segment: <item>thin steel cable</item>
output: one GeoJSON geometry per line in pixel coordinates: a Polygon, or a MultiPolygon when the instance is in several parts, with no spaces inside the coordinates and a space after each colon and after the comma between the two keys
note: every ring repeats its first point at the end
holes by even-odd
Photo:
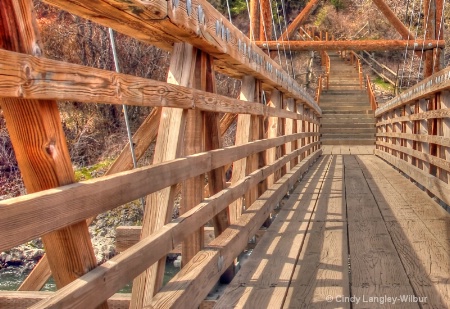
{"type": "MultiPolygon", "coordinates": [[[[129,119],[128,114],[128,110],[127,105],[124,104],[122,105],[123,109],[124,116],[127,132],[128,140],[130,148],[131,156],[132,156],[133,168],[137,168],[137,161],[134,149],[134,144],[133,144],[131,131],[129,119]]],[[[120,74],[120,67],[118,59],[113,29],[109,28],[109,33],[110,43],[112,51],[114,61],[115,71],[120,74]]],[[[140,200],[143,207],[144,207],[145,203],[144,199],[142,197],[140,200]]]]}
{"type": "MultiPolygon", "coordinates": [[[[289,35],[287,36],[288,46],[289,50],[290,58],[292,72],[292,76],[295,80],[295,72],[293,64],[293,59],[291,47],[290,42],[289,35]]],[[[287,25],[287,16],[284,3],[285,0],[281,0],[283,13],[284,17],[285,30],[286,32],[288,28],[287,25]]]]}
{"type": "MultiPolygon", "coordinates": [[[[420,11],[419,11],[417,23],[418,25],[416,28],[415,34],[415,38],[417,39],[418,31],[420,23],[420,17],[422,13],[423,1],[424,0],[421,0],[420,5],[420,11]]],[[[414,60],[414,56],[415,54],[413,51],[411,58],[409,73],[408,79],[408,83],[407,87],[409,87],[410,86],[412,70],[414,60]]]]}
{"type": "Polygon", "coordinates": [[[232,23],[231,12],[229,2],[229,0],[226,1],[228,13],[230,23],[234,24],[232,23]]]}
{"type": "MultiPolygon", "coordinates": [[[[275,23],[274,18],[272,18],[272,25],[274,30],[274,36],[276,40],[278,43],[278,38],[277,31],[275,23]]],[[[281,68],[282,67],[282,63],[280,51],[279,46],[279,44],[277,43],[277,49],[278,57],[280,64],[281,68]]],[[[273,17],[273,9],[271,4],[270,7],[272,17],[273,17]]]]}
{"type": "MultiPolygon", "coordinates": [[[[289,75],[289,64],[288,62],[286,50],[283,37],[282,36],[282,26],[280,20],[280,16],[278,10],[278,9],[277,10],[278,24],[280,32],[281,40],[283,47],[283,52],[285,57],[286,69],[289,75]]],[[[277,5],[277,8],[278,8],[278,1],[276,1],[277,5]]]]}
{"type": "MultiPolygon", "coordinates": [[[[413,1],[413,5],[412,8],[411,13],[408,30],[408,39],[407,46],[405,49],[405,55],[402,70],[402,76],[400,82],[400,89],[403,85],[404,73],[405,69],[407,56],[408,52],[408,47],[410,36],[411,31],[412,21],[414,17],[415,1],[413,1]]],[[[408,4],[409,4],[409,0],[408,0],[408,4]]],[[[407,9],[408,11],[408,6],[407,9]]],[[[414,54],[414,51],[413,52],[414,54]]]]}
{"type": "Polygon", "coordinates": [[[430,13],[431,4],[431,0],[429,0],[427,16],[426,17],[426,21],[424,25],[424,33],[422,47],[420,60],[422,60],[419,63],[418,75],[417,79],[418,81],[420,77],[420,73],[422,65],[424,52],[425,43],[425,39],[427,34],[429,17],[430,13]]]}
{"type": "MultiPolygon", "coordinates": [[[[443,0],[442,13],[440,24],[442,26],[439,29],[437,39],[439,42],[441,34],[441,30],[442,30],[444,26],[443,21],[444,23],[445,10],[445,6],[446,0],[443,0]]],[[[433,63],[433,67],[435,66],[437,58],[437,51],[434,55],[433,63]]],[[[436,51],[438,47],[439,49],[439,44],[438,42],[436,49],[436,51]]],[[[445,54],[444,55],[445,57],[445,54]]]]}

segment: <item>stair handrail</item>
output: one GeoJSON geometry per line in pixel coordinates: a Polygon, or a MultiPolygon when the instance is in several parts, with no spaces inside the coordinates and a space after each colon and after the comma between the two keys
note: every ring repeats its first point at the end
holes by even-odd
{"type": "Polygon", "coordinates": [[[322,90],[323,83],[322,80],[323,76],[321,74],[318,79],[318,86],[316,91],[316,95],[315,99],[318,105],[320,105],[320,98],[322,90]]]}
{"type": "Polygon", "coordinates": [[[369,74],[367,74],[366,77],[367,87],[367,91],[369,98],[370,104],[373,110],[375,111],[378,107],[378,102],[376,101],[376,97],[375,97],[371,81],[370,80],[369,74]]]}

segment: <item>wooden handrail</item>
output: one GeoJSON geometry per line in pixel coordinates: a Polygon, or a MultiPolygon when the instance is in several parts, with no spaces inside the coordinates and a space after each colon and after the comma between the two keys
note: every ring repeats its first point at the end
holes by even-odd
{"type": "Polygon", "coordinates": [[[375,114],[377,121],[376,147],[375,154],[387,161],[409,177],[424,187],[430,195],[433,195],[450,206],[450,166],[450,153],[447,151],[442,158],[438,149],[449,149],[450,141],[450,68],[446,68],[425,79],[376,109],[375,114]],[[435,128],[441,128],[440,132],[435,128]]]}
{"type": "Polygon", "coordinates": [[[369,76],[367,73],[366,77],[367,91],[369,98],[370,104],[372,108],[374,111],[378,108],[378,104],[375,97],[371,81],[369,76]]]}

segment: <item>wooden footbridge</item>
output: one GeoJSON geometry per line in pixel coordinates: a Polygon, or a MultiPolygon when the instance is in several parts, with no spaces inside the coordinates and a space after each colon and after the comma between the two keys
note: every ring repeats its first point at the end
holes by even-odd
{"type": "MultiPolygon", "coordinates": [[[[377,106],[369,83],[367,96],[359,64],[353,53],[341,50],[362,47],[346,41],[307,41],[303,49],[342,51],[323,53],[327,69],[316,100],[310,96],[265,52],[241,32],[204,0],[139,1],[135,0],[49,0],[45,2],[171,52],[171,60],[167,83],[43,58],[31,0],[2,0],[0,7],[0,103],[28,194],[0,202],[0,252],[42,236],[47,253],[16,292],[0,292],[0,308],[215,308],[316,308],[378,308],[385,306],[408,308],[449,308],[450,304],[450,215],[444,210],[450,203],[450,68],[440,69],[442,10],[433,11],[433,28],[425,46],[425,79],[385,104],[377,106]],[[74,100],[89,103],[124,104],[155,107],[132,139],[137,158],[141,157],[152,141],[156,140],[153,165],[130,170],[133,164],[127,147],[105,177],[76,183],[55,100],[74,100]],[[143,197],[147,197],[142,227],[121,229],[128,243],[120,254],[97,267],[87,225],[98,214],[143,197]],[[181,242],[183,258],[181,271],[162,288],[165,256],[181,242]],[[215,70],[242,81],[239,99],[216,94],[215,70]],[[223,147],[221,137],[233,122],[237,122],[234,146],[223,147]],[[176,184],[182,184],[180,217],[171,221],[176,184]],[[58,292],[38,292],[51,274],[56,282],[58,292]],[[257,244],[247,261],[238,257],[257,234],[257,244]],[[228,283],[221,294],[205,300],[220,280],[228,283]],[[214,228],[214,239],[204,246],[204,225],[214,228]],[[132,294],[115,293],[132,280],[132,294]],[[232,164],[231,179],[224,177],[232,164]]],[[[405,31],[382,0],[373,0],[404,37],[405,31]]],[[[399,45],[415,50],[417,46],[408,33],[409,41],[383,41],[386,49],[399,45]]],[[[295,29],[318,2],[313,0],[292,24],[295,29]]],[[[363,42],[364,50],[378,45],[371,42],[363,42]]],[[[434,9],[443,3],[433,0],[434,9]]]]}

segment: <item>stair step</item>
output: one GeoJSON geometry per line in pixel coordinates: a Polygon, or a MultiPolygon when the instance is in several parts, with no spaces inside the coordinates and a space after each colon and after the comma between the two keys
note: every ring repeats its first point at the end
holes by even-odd
{"type": "Polygon", "coordinates": [[[331,139],[321,139],[322,145],[374,145],[375,143],[375,139],[337,139],[339,140],[331,139]]]}
{"type": "Polygon", "coordinates": [[[362,109],[358,108],[354,109],[355,108],[351,109],[332,109],[334,110],[328,109],[322,109],[322,113],[323,115],[332,114],[350,114],[369,115],[373,115],[374,113],[375,112],[371,109],[362,109]]]}
{"type": "Polygon", "coordinates": [[[324,129],[330,129],[337,130],[342,128],[345,129],[352,129],[369,128],[375,131],[375,123],[349,123],[351,122],[343,123],[337,123],[332,122],[328,123],[321,123],[321,128],[324,129]]]}
{"type": "Polygon", "coordinates": [[[320,132],[326,134],[324,133],[330,134],[328,133],[337,134],[347,134],[351,133],[358,134],[370,134],[374,135],[375,133],[375,129],[374,127],[362,128],[355,128],[357,127],[349,128],[340,128],[332,127],[326,128],[322,127],[321,129],[320,127],[320,132]]]}

